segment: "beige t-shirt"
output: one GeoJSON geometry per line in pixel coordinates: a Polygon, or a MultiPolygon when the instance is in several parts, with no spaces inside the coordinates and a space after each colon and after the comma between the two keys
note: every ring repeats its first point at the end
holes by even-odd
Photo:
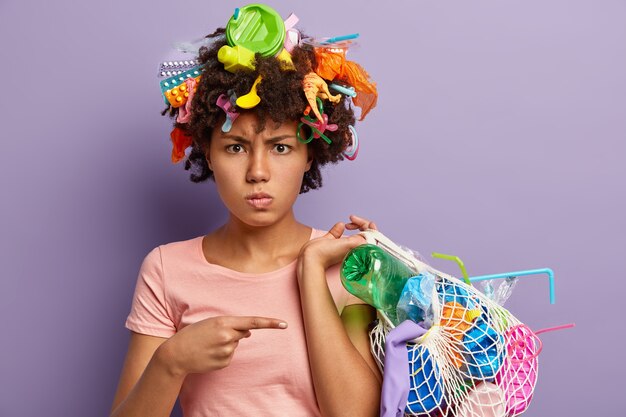
{"type": "MultiPolygon", "coordinates": [[[[241,340],[229,366],[220,370],[203,374],[190,374],[185,380],[180,393],[180,401],[185,417],[206,417],[255,415],[262,416],[319,416],[308,359],[296,271],[296,261],[272,272],[257,274],[239,272],[207,262],[202,250],[202,236],[191,239],[159,246],[148,254],[141,265],[130,312],[125,324],[127,328],[138,333],[169,338],[185,326],[210,317],[223,315],[266,316],[285,320],[290,325],[284,330],[263,329],[253,330],[252,337],[241,340]]],[[[327,269],[327,282],[339,314],[346,305],[365,303],[347,292],[340,282],[339,264],[327,269]]],[[[312,229],[311,239],[322,236],[327,232],[312,229]]]]}

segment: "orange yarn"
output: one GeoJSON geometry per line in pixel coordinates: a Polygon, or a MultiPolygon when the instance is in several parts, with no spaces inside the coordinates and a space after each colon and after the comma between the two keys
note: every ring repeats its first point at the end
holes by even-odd
{"type": "Polygon", "coordinates": [[[363,120],[370,110],[376,106],[378,96],[376,88],[376,84],[370,81],[368,73],[358,64],[352,61],[346,60],[346,54],[345,50],[320,48],[315,48],[315,53],[317,64],[315,71],[318,75],[325,79],[342,81],[353,87],[357,93],[357,96],[353,98],[353,103],[357,106],[361,108],[361,116],[359,120],[363,120]]]}
{"type": "Polygon", "coordinates": [[[192,140],[191,136],[186,133],[181,129],[177,127],[172,130],[170,135],[173,145],[171,159],[173,163],[178,163],[184,158],[185,154],[185,150],[192,145],[192,140]]]}

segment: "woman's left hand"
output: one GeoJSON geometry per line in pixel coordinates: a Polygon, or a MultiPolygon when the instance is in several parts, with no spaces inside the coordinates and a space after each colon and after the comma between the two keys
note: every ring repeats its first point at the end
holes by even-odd
{"type": "Polygon", "coordinates": [[[301,272],[305,262],[319,265],[326,269],[331,266],[340,262],[349,250],[355,247],[365,243],[365,239],[359,235],[354,235],[344,238],[342,236],[345,230],[357,230],[364,231],[370,229],[377,230],[376,224],[366,219],[351,214],[350,218],[351,222],[346,224],[339,222],[334,225],[326,235],[309,241],[302,247],[298,261],[298,277],[302,276],[301,272]]]}

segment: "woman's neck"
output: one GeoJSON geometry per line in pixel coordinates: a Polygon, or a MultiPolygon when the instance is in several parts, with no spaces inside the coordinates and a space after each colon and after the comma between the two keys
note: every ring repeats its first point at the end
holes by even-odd
{"type": "Polygon", "coordinates": [[[215,231],[215,236],[224,250],[229,254],[256,260],[263,262],[270,260],[274,260],[284,257],[291,258],[298,253],[301,247],[310,238],[311,228],[298,222],[292,213],[279,221],[269,226],[250,226],[231,215],[227,223],[215,231]]]}

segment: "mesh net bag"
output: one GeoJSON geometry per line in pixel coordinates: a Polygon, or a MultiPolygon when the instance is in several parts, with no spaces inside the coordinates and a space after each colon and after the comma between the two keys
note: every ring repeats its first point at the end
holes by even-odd
{"type": "MultiPolygon", "coordinates": [[[[363,233],[368,241],[382,247],[402,261],[418,274],[430,273],[435,279],[430,291],[432,321],[423,335],[406,343],[410,385],[407,403],[404,412],[406,416],[508,417],[519,415],[528,408],[537,379],[538,357],[540,342],[536,335],[504,308],[473,287],[458,279],[436,270],[415,258],[413,254],[399,247],[378,232],[369,231],[363,233]]],[[[378,322],[370,333],[371,352],[384,375],[385,343],[388,333],[395,327],[389,316],[379,309],[378,322]]]]}

